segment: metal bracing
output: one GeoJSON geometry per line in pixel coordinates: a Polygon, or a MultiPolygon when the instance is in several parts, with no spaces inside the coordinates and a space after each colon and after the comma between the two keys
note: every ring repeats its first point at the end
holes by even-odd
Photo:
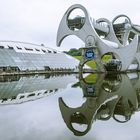
{"type": "MultiPolygon", "coordinates": [[[[83,51],[82,58],[79,64],[79,71],[83,72],[82,71],[82,67],[87,60],[87,58],[85,58],[85,54],[87,51],[92,49],[93,53],[94,53],[94,57],[90,58],[90,60],[94,60],[97,64],[97,71],[100,72],[105,72],[106,70],[104,65],[102,61],[101,60],[102,56],[108,53],[112,53],[116,55],[115,59],[119,60],[121,64],[121,68],[119,71],[128,71],[132,70],[135,71],[140,70],[140,59],[139,44],[140,26],[132,23],[130,19],[130,18],[125,15],[120,15],[116,17],[111,21],[107,19],[103,18],[101,18],[97,20],[91,18],[86,8],[81,5],[77,4],[76,4],[74,5],[73,5],[67,10],[62,19],[59,26],[57,36],[57,46],[60,46],[64,38],[70,35],[74,35],[81,39],[85,44],[85,48],[83,48],[83,51]],[[78,9],[79,9],[84,13],[81,17],[78,12],[75,17],[71,18],[71,14],[78,9]],[[133,67],[133,60],[137,59],[137,66],[133,67]]],[[[108,67],[108,70],[112,71],[112,69],[108,67]]],[[[93,54],[89,53],[89,58],[91,54],[92,55],[93,54]]],[[[117,68],[116,71],[118,71],[119,70],[117,68]]],[[[117,62],[115,61],[110,61],[113,62],[117,62]]],[[[116,65],[118,64],[113,64],[116,65]]]]}

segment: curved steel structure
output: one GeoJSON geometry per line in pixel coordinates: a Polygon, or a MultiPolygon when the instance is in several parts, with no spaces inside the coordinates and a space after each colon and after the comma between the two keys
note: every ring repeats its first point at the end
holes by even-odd
{"type": "MultiPolygon", "coordinates": [[[[62,19],[59,26],[57,36],[57,46],[60,46],[64,38],[70,35],[74,35],[81,39],[85,44],[85,48],[83,48],[82,57],[82,58],[79,64],[79,70],[82,71],[82,68],[85,62],[89,61],[94,60],[97,66],[97,71],[99,72],[112,71],[112,69],[110,68],[106,69],[106,65],[103,63],[102,58],[104,55],[112,53],[113,55],[112,59],[115,60],[113,59],[119,60],[121,64],[121,68],[120,69],[116,69],[116,71],[135,71],[140,70],[140,48],[139,44],[140,26],[136,25],[131,22],[130,18],[125,15],[120,15],[116,17],[111,21],[107,19],[103,18],[96,20],[92,19],[89,14],[85,7],[82,6],[82,5],[77,4],[73,5],[67,10],[62,19]],[[73,18],[69,18],[72,12],[76,10],[77,9],[81,10],[84,14],[84,16],[76,16],[73,18]],[[85,54],[87,50],[93,50],[94,54],[94,57],[90,58],[90,60],[85,57],[85,54]],[[116,23],[118,21],[123,18],[124,20],[125,21],[116,23]]],[[[89,56],[92,55],[90,52],[89,56]]]]}

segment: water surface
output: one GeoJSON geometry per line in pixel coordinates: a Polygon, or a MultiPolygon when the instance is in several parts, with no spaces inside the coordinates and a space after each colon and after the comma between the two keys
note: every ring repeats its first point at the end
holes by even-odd
{"type": "Polygon", "coordinates": [[[138,140],[140,137],[139,129],[140,131],[140,114],[139,110],[140,102],[140,73],[131,73],[133,74],[121,75],[99,75],[95,74],[89,75],[41,75],[32,76],[0,77],[0,136],[2,140],[50,140],[60,139],[65,140],[119,140],[138,140]]]}

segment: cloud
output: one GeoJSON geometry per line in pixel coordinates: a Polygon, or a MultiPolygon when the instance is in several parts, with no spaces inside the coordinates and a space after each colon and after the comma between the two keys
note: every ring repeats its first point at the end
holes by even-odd
{"type": "MultiPolygon", "coordinates": [[[[139,7],[137,3],[140,1],[136,0],[130,1],[124,0],[120,0],[116,1],[108,0],[104,1],[100,0],[96,1],[88,0],[90,1],[84,0],[73,0],[71,1],[65,0],[15,0],[3,0],[5,1],[0,1],[1,8],[0,9],[0,16],[1,20],[0,25],[0,40],[16,40],[36,43],[40,44],[43,43],[50,46],[51,47],[55,47],[56,45],[56,35],[59,24],[62,17],[65,12],[70,5],[78,3],[81,4],[87,8],[91,16],[96,19],[103,17],[107,18],[111,21],[116,15],[121,14],[126,14],[131,17],[133,22],[139,24],[140,23],[139,14],[139,7]]],[[[74,46],[74,42],[72,45],[74,46]]],[[[71,44],[68,45],[71,46],[71,44]]]]}

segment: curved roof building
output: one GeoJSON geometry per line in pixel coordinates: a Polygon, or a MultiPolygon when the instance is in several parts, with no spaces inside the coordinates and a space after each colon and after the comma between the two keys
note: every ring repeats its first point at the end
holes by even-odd
{"type": "Polygon", "coordinates": [[[9,69],[15,71],[27,71],[42,70],[59,69],[63,70],[64,69],[75,69],[78,65],[78,61],[70,56],[66,55],[66,54],[50,48],[46,47],[43,45],[39,45],[28,43],[23,42],[7,41],[0,41],[0,70],[3,71],[7,71],[7,69],[9,69]]]}

